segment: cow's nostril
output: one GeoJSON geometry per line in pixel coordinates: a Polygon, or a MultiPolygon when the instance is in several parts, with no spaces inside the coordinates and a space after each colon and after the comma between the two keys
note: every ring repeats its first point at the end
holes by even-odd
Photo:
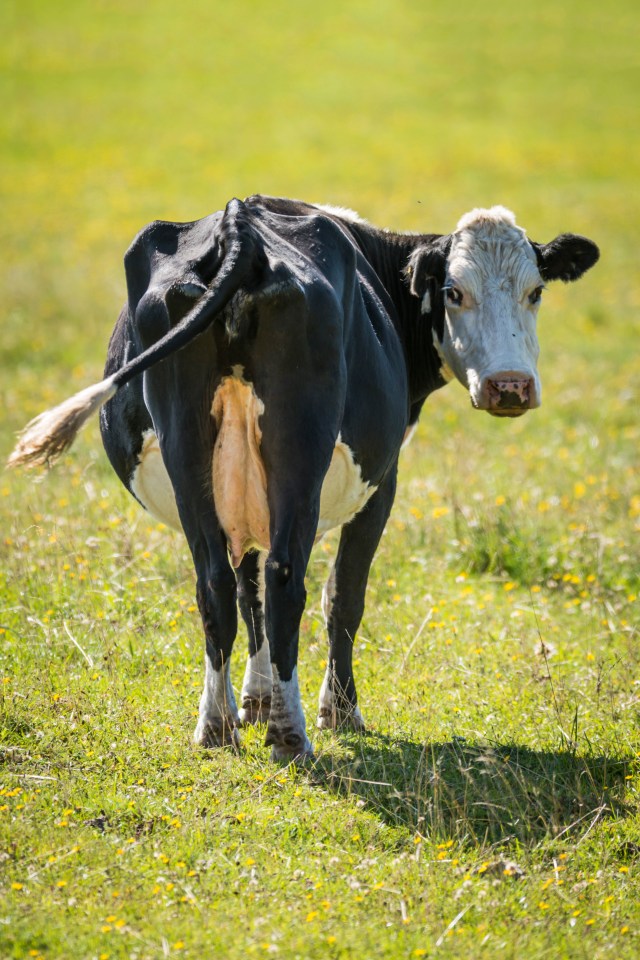
{"type": "Polygon", "coordinates": [[[531,380],[527,379],[489,380],[489,397],[490,407],[494,409],[510,409],[527,408],[530,402],[531,380]]]}

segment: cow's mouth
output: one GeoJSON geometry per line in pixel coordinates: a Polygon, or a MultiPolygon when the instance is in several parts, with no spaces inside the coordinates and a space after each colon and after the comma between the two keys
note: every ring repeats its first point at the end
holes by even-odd
{"type": "Polygon", "coordinates": [[[494,417],[501,417],[516,418],[525,414],[529,408],[498,409],[490,409],[486,411],[494,417]]]}

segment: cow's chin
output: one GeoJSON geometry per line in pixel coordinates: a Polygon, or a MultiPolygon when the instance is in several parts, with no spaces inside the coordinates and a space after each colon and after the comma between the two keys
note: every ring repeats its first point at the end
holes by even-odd
{"type": "Polygon", "coordinates": [[[490,409],[486,412],[495,417],[499,417],[516,418],[521,416],[528,412],[528,408],[521,409],[516,408],[512,409],[508,409],[494,410],[490,409]]]}
{"type": "Polygon", "coordinates": [[[481,406],[471,395],[471,404],[475,410],[486,412],[492,416],[503,418],[516,418],[521,416],[528,412],[529,407],[497,408],[489,408],[485,406],[481,406]]]}

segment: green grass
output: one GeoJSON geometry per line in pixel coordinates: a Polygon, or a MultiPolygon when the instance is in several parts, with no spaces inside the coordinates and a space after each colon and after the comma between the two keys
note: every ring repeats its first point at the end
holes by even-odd
{"type": "MultiPolygon", "coordinates": [[[[307,771],[272,766],[260,729],[245,731],[243,753],[203,753],[190,743],[202,674],[202,634],[194,604],[194,577],[185,541],[152,521],[121,490],[101,450],[94,423],[62,465],[43,479],[4,473],[0,479],[0,956],[10,958],[298,957],[349,960],[389,957],[634,958],[640,949],[640,748],[638,362],[638,24],[636,4],[544,0],[524,10],[507,3],[326,2],[321,5],[239,0],[235,4],[9,1],[0,10],[2,389],[2,457],[26,419],[99,377],[108,337],[125,292],[121,258],[135,231],[154,217],[188,220],[218,209],[232,196],[261,191],[351,206],[381,226],[448,231],[469,207],[500,202],[512,207],[535,240],[581,231],[601,244],[602,260],[577,286],[550,288],[541,315],[543,407],[519,421],[497,422],[472,411],[462,389],[453,385],[429,401],[417,437],[403,454],[398,500],[374,565],[355,658],[367,735],[316,734],[317,764],[307,771]]],[[[337,542],[333,536],[312,557],[301,653],[302,695],[310,726],[326,657],[319,595],[337,542]]],[[[245,639],[241,633],[233,676],[240,683],[245,639]]]]}

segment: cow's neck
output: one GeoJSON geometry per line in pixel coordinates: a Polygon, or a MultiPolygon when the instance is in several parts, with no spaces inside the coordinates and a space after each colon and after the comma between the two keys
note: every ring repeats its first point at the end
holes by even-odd
{"type": "Polygon", "coordinates": [[[427,396],[447,382],[440,373],[441,363],[433,342],[433,330],[444,323],[444,306],[440,290],[434,295],[430,312],[422,313],[423,306],[419,299],[410,293],[405,271],[410,255],[417,246],[434,239],[434,235],[397,234],[379,230],[368,224],[357,222],[348,222],[348,228],[374,269],[388,292],[395,308],[394,323],[404,347],[409,381],[410,404],[415,418],[427,396]]]}

